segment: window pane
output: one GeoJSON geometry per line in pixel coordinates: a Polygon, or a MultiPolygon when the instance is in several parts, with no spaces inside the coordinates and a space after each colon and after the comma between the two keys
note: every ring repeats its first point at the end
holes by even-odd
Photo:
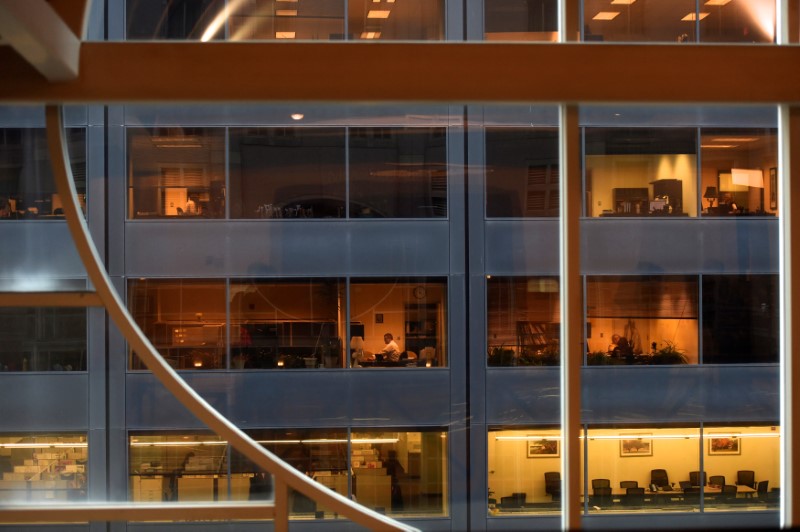
{"type": "Polygon", "coordinates": [[[412,279],[398,278],[399,279],[352,280],[351,285],[351,353],[353,366],[374,367],[420,367],[443,366],[447,364],[447,289],[445,281],[427,278],[412,279]]]}
{"type": "Polygon", "coordinates": [[[701,187],[703,191],[703,213],[711,216],[750,215],[775,216],[778,212],[777,150],[777,129],[757,129],[745,128],[729,129],[703,128],[701,132],[701,152],[702,170],[701,187]]]}
{"type": "Polygon", "coordinates": [[[700,505],[701,487],[692,484],[692,480],[699,477],[700,434],[698,427],[623,427],[594,428],[587,430],[587,476],[589,480],[584,493],[588,493],[588,512],[631,511],[647,512],[660,511],[697,511],[700,505]]]}
{"type": "Polygon", "coordinates": [[[696,277],[684,276],[639,276],[623,277],[619,276],[599,277],[589,276],[586,281],[587,293],[588,345],[588,364],[698,364],[698,285],[696,277]]]}
{"type": "Polygon", "coordinates": [[[559,212],[559,167],[558,128],[486,128],[486,175],[487,217],[557,217],[559,212]]]}
{"type": "Polygon", "coordinates": [[[704,431],[704,444],[706,480],[708,485],[704,488],[706,505],[709,511],[762,511],[769,508],[774,509],[780,504],[780,431],[778,426],[707,426],[704,431]]]}
{"type": "Polygon", "coordinates": [[[86,371],[87,335],[86,309],[80,308],[67,308],[33,307],[31,308],[0,308],[0,336],[3,340],[0,344],[0,371],[86,371]]]}
{"type": "Polygon", "coordinates": [[[777,275],[704,275],[702,280],[703,300],[703,363],[743,363],[750,362],[777,363],[779,359],[778,353],[779,301],[777,275]]]}
{"type": "MultiPolygon", "coordinates": [[[[234,41],[286,39],[309,40],[342,40],[344,33],[344,0],[319,0],[296,2],[290,2],[278,0],[251,0],[236,4],[230,19],[229,39],[234,41]]],[[[233,3],[229,2],[229,10],[233,3]]]]}
{"type": "MultiPolygon", "coordinates": [[[[150,502],[173,501],[187,502],[225,500],[226,496],[218,497],[218,492],[224,486],[223,479],[227,481],[227,444],[214,435],[205,434],[160,432],[156,433],[132,434],[130,438],[129,459],[130,490],[129,499],[135,502],[150,502]]],[[[245,480],[242,475],[236,475],[241,481],[236,484],[242,492],[241,484],[245,483],[249,490],[249,478],[245,480]]],[[[234,497],[234,500],[240,500],[247,497],[234,497]]]]}
{"type": "Polygon", "coordinates": [[[447,161],[445,128],[350,128],[350,215],[354,218],[420,218],[443,217],[447,216],[447,161]]]}
{"type": "MultiPolygon", "coordinates": [[[[126,33],[127,39],[184,39],[197,40],[201,39],[214,20],[220,17],[226,4],[225,0],[172,0],[168,2],[161,0],[126,0],[126,18],[127,24],[126,33]]],[[[224,37],[223,31],[215,31],[209,37],[217,39],[224,37]]]]}
{"type": "MultiPolygon", "coordinates": [[[[44,129],[27,129],[9,128],[0,130],[0,219],[50,219],[64,216],[61,200],[57,192],[53,178],[46,136],[44,129]]],[[[84,129],[67,129],[67,141],[71,167],[80,202],[85,210],[86,193],[86,134],[84,129]]]]}
{"type": "MultiPolygon", "coordinates": [[[[180,280],[156,280],[139,279],[129,281],[128,290],[129,310],[141,329],[166,360],[176,369],[222,369],[226,368],[225,349],[226,326],[225,285],[224,281],[180,280]]],[[[131,352],[131,369],[145,369],[140,359],[131,352]]]]}
{"type": "Polygon", "coordinates": [[[559,340],[560,324],[559,281],[557,277],[505,277],[491,276],[487,281],[487,318],[488,362],[489,366],[549,366],[558,365],[560,360],[559,340]]]}
{"type": "Polygon", "coordinates": [[[697,216],[697,131],[690,128],[586,128],[585,133],[585,159],[587,216],[621,217],[626,216],[697,216]]]}
{"type": "Polygon", "coordinates": [[[624,0],[610,3],[603,0],[584,0],[584,41],[645,42],[670,42],[677,43],[698,41],[696,26],[699,18],[700,35],[699,41],[707,42],[754,43],[771,43],[775,41],[775,0],[753,0],[739,1],[723,0],[705,1],[697,3],[693,0],[624,0]]]}
{"type": "Polygon", "coordinates": [[[184,219],[207,218],[221,218],[225,216],[225,147],[224,130],[220,128],[132,128],[128,130],[129,183],[128,218],[165,218],[180,217],[184,219]]]}
{"type": "Polygon", "coordinates": [[[394,431],[390,429],[361,429],[352,433],[351,448],[354,499],[360,504],[391,515],[445,515],[447,511],[447,501],[449,496],[447,454],[447,433],[439,430],[407,431],[394,431]]]}
{"type": "Polygon", "coordinates": [[[348,25],[351,39],[379,40],[394,40],[419,41],[444,39],[444,2],[440,0],[407,0],[383,2],[379,4],[373,0],[348,0],[348,25]]]}
{"type": "Polygon", "coordinates": [[[558,38],[558,4],[556,0],[493,0],[484,2],[484,40],[519,41],[548,41],[555,42],[558,38]]]}
{"type": "Polygon", "coordinates": [[[490,429],[488,433],[488,505],[490,514],[500,516],[510,516],[522,513],[547,513],[560,512],[562,484],[560,455],[561,451],[561,434],[558,428],[549,427],[505,428],[490,429]]]}
{"type": "Polygon", "coordinates": [[[267,368],[299,369],[308,368],[345,368],[341,339],[345,336],[343,314],[345,306],[343,281],[338,279],[290,280],[256,280],[232,282],[230,290],[231,306],[231,319],[232,369],[267,368]]]}
{"type": "Polygon", "coordinates": [[[345,128],[258,128],[254,129],[232,129],[230,134],[231,214],[231,218],[343,218],[345,214],[345,128]]]}
{"type": "Polygon", "coordinates": [[[69,501],[85,501],[87,497],[86,487],[88,448],[86,436],[81,434],[57,434],[40,434],[6,435],[0,436],[0,461],[3,473],[0,482],[0,500],[6,504],[39,503],[65,503],[69,501]]]}

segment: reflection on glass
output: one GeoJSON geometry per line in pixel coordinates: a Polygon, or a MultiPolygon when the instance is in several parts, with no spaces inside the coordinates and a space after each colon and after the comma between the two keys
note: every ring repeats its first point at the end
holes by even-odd
{"type": "Polygon", "coordinates": [[[505,277],[491,276],[487,281],[487,318],[488,366],[549,366],[558,365],[560,360],[559,337],[560,329],[559,281],[557,277],[505,277]]]}
{"type": "Polygon", "coordinates": [[[490,429],[488,433],[488,507],[490,515],[507,516],[522,513],[560,512],[562,482],[561,475],[561,436],[559,428],[548,427],[511,428],[502,428],[490,429]]]}
{"type": "Polygon", "coordinates": [[[0,482],[0,502],[5,504],[44,503],[66,503],[70,501],[85,501],[87,497],[86,487],[88,447],[86,436],[81,434],[21,434],[0,436],[0,461],[3,473],[0,482]]]}
{"type": "Polygon", "coordinates": [[[0,371],[86,371],[87,349],[87,329],[86,310],[82,308],[66,308],[33,307],[29,308],[0,308],[0,353],[0,371]]]}
{"type": "Polygon", "coordinates": [[[704,215],[716,216],[745,215],[774,216],[778,214],[777,139],[777,129],[729,128],[703,128],[701,132],[701,185],[704,215]]]}
{"type": "Polygon", "coordinates": [[[554,128],[486,128],[486,217],[557,217],[559,213],[559,167],[558,130],[554,128]]]}
{"type": "Polygon", "coordinates": [[[610,2],[606,0],[584,0],[584,23],[583,40],[588,41],[627,42],[671,42],[676,43],[697,42],[746,43],[773,43],[775,34],[775,0],[707,0],[697,3],[693,0],[621,0],[610,2]],[[700,30],[697,38],[698,21],[700,30]]]}
{"type": "Polygon", "coordinates": [[[413,279],[399,278],[395,279],[357,279],[352,281],[350,292],[351,362],[353,367],[426,367],[445,366],[447,362],[447,289],[445,280],[426,278],[413,279]]]}
{"type": "Polygon", "coordinates": [[[585,157],[587,216],[621,217],[666,216],[697,216],[697,134],[695,129],[687,128],[586,128],[585,133],[585,157]]]}
{"type": "Polygon", "coordinates": [[[232,282],[230,286],[232,369],[264,368],[292,369],[313,368],[341,368],[345,366],[341,339],[345,337],[343,313],[345,308],[343,281],[338,279],[325,279],[305,280],[290,279],[286,280],[232,282]]]}
{"type": "Polygon", "coordinates": [[[558,38],[558,2],[554,0],[493,0],[484,2],[484,40],[517,41],[546,41],[555,42],[558,38]]]}
{"type": "MultiPolygon", "coordinates": [[[[0,130],[0,220],[17,219],[43,219],[62,218],[64,213],[61,199],[58,194],[53,180],[45,129],[29,129],[7,128],[0,130]]],[[[86,192],[86,134],[84,129],[67,129],[67,141],[71,167],[79,199],[85,211],[86,192]]]]}
{"type": "Polygon", "coordinates": [[[374,0],[239,0],[173,0],[166,2],[159,0],[128,0],[126,7],[127,39],[178,39],[207,41],[224,39],[234,41],[267,40],[444,40],[444,0],[386,0],[382,2],[374,0]],[[345,28],[345,6],[347,6],[347,35],[345,28]]]}
{"type": "Polygon", "coordinates": [[[438,218],[447,216],[447,157],[445,128],[350,128],[350,217],[357,218],[438,218]]]}
{"type": "Polygon", "coordinates": [[[684,276],[610,276],[606,277],[588,276],[586,283],[588,365],[642,364],[647,365],[680,364],[698,364],[698,282],[696,277],[684,276]]]}
{"type": "MultiPolygon", "coordinates": [[[[225,283],[221,281],[183,280],[159,280],[137,279],[129,281],[128,290],[129,310],[141,329],[170,365],[176,369],[191,369],[198,370],[226,368],[225,352],[226,322],[225,283]]],[[[142,362],[132,352],[131,369],[144,369],[142,362]]]]}
{"type": "Polygon", "coordinates": [[[158,39],[176,39],[199,40],[219,39],[224,37],[224,29],[220,24],[224,19],[225,0],[172,0],[168,2],[161,0],[126,0],[126,37],[131,40],[158,39]]]}
{"type": "Polygon", "coordinates": [[[389,429],[361,429],[352,433],[351,446],[351,460],[353,475],[353,498],[366,507],[392,515],[446,515],[449,492],[447,461],[447,432],[435,430],[415,431],[396,431],[389,429]]]}
{"type": "Polygon", "coordinates": [[[176,128],[129,128],[128,133],[129,180],[128,218],[164,218],[181,217],[185,219],[206,218],[221,218],[225,216],[225,147],[224,130],[220,128],[176,128]]]}
{"type": "Polygon", "coordinates": [[[230,158],[231,218],[343,218],[345,214],[345,128],[259,128],[255,129],[232,129],[230,133],[230,158]]]}
{"type": "Polygon", "coordinates": [[[777,363],[779,359],[778,348],[779,299],[778,294],[778,275],[704,275],[702,279],[703,355],[703,363],[743,363],[754,362],[777,363]]]}

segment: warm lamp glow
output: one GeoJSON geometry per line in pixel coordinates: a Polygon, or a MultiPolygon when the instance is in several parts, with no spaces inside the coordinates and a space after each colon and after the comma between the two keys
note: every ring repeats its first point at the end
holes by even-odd
{"type": "Polygon", "coordinates": [[[389,18],[391,11],[389,10],[370,10],[367,14],[367,18],[378,19],[385,19],[389,18]]]}
{"type": "Polygon", "coordinates": [[[304,114],[300,113],[294,113],[290,115],[292,119],[298,121],[303,119],[304,118],[304,114]]]}

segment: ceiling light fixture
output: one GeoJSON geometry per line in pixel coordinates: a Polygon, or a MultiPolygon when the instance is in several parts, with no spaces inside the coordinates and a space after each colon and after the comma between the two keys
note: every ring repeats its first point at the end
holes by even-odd
{"type": "Polygon", "coordinates": [[[611,4],[625,5],[629,5],[633,4],[636,0],[612,0],[611,4]]]}
{"type": "Polygon", "coordinates": [[[612,20],[617,17],[620,13],[618,12],[603,12],[601,11],[596,14],[593,18],[593,20],[602,20],[606,21],[608,20],[612,20]]]}
{"type": "Polygon", "coordinates": [[[388,19],[390,15],[391,11],[389,10],[369,10],[366,18],[381,19],[388,19]]]}
{"type": "Polygon", "coordinates": [[[701,144],[701,148],[708,149],[727,149],[734,148],[738,147],[738,145],[728,144],[711,144],[705,145],[707,144],[701,144]]]}
{"type": "Polygon", "coordinates": [[[757,137],[738,137],[733,136],[729,137],[715,137],[711,139],[714,142],[754,142],[760,139],[757,137]]]}
{"type": "Polygon", "coordinates": [[[292,119],[298,121],[303,119],[304,118],[304,114],[300,113],[293,113],[290,115],[292,119]]]}
{"type": "Polygon", "coordinates": [[[371,31],[366,31],[361,33],[361,39],[379,39],[381,34],[381,32],[371,31]]]}
{"type": "MultiPolygon", "coordinates": [[[[691,12],[685,16],[680,20],[685,21],[693,21],[698,20],[697,15],[695,12],[691,12]]],[[[699,15],[699,20],[702,20],[708,16],[709,16],[709,13],[705,12],[700,12],[699,15]]]]}
{"type": "Polygon", "coordinates": [[[707,6],[723,6],[728,4],[731,0],[709,0],[704,4],[707,6]]]}
{"type": "Polygon", "coordinates": [[[291,17],[296,17],[298,12],[297,9],[278,9],[274,12],[276,16],[291,17]]]}
{"type": "Polygon", "coordinates": [[[276,39],[294,39],[296,34],[294,31],[276,31],[275,35],[276,39]]]}

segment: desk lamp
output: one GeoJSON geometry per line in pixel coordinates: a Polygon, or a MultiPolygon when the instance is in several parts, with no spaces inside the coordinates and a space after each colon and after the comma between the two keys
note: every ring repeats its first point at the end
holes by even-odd
{"type": "Polygon", "coordinates": [[[713,207],[714,201],[718,198],[717,187],[707,186],[703,198],[709,200],[709,209],[713,207]]]}

